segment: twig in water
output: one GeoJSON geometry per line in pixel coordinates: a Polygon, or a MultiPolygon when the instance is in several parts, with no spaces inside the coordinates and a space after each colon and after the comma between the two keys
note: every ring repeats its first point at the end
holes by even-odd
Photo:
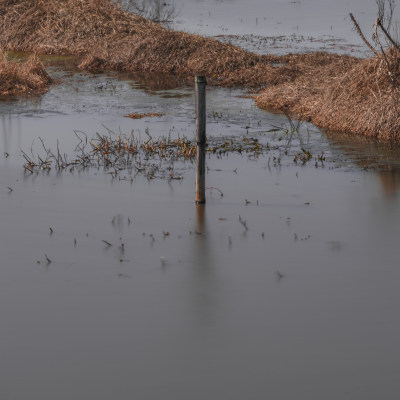
{"type": "Polygon", "coordinates": [[[284,274],[277,270],[276,273],[276,275],[279,280],[285,277],[285,274],[284,274]]]}
{"type": "Polygon", "coordinates": [[[215,187],[206,187],[206,190],[215,190],[219,192],[221,197],[225,196],[224,195],[223,192],[219,189],[215,187]]]}
{"type": "Polygon", "coordinates": [[[377,18],[375,22],[374,29],[373,37],[375,41],[378,45],[381,50],[382,55],[386,64],[386,66],[390,77],[394,82],[394,78],[391,71],[390,65],[385,52],[379,38],[377,31],[378,25],[380,25],[381,27],[379,19],[377,18]]]}
{"type": "Polygon", "coordinates": [[[249,229],[247,226],[247,221],[243,220],[242,219],[240,215],[239,216],[239,221],[243,227],[244,227],[247,232],[249,229]]]}
{"type": "MultiPolygon", "coordinates": [[[[126,274],[120,273],[118,273],[118,277],[123,278],[131,278],[131,276],[126,274]]],[[[129,261],[127,260],[120,260],[120,262],[129,261]]]]}
{"type": "Polygon", "coordinates": [[[109,242],[105,240],[102,240],[102,242],[104,242],[107,246],[111,246],[113,245],[109,242]]]}
{"type": "Polygon", "coordinates": [[[369,43],[363,34],[359,26],[352,13],[349,14],[349,15],[354,25],[356,30],[360,37],[364,42],[376,56],[379,56],[379,54],[375,48],[369,43]]]}
{"type": "Polygon", "coordinates": [[[400,47],[398,43],[397,44],[389,34],[385,28],[382,24],[379,18],[378,20],[378,25],[381,29],[387,38],[398,51],[400,51],[400,47]]]}

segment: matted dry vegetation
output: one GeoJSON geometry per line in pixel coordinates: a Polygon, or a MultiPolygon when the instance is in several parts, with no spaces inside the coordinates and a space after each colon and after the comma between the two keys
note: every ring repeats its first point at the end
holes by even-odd
{"type": "Polygon", "coordinates": [[[10,96],[23,95],[40,94],[47,91],[52,81],[45,69],[43,65],[36,56],[32,56],[27,62],[14,62],[10,61],[5,57],[4,53],[0,51],[0,96],[10,96]]]}
{"type": "Polygon", "coordinates": [[[75,55],[83,57],[81,67],[88,70],[115,70],[198,74],[203,73],[212,78],[222,79],[230,73],[262,63],[266,63],[269,58],[252,54],[232,45],[224,44],[216,40],[186,33],[167,30],[160,25],[123,10],[111,0],[1,0],[0,5],[0,47],[6,50],[52,54],[75,55]]]}
{"type": "Polygon", "coordinates": [[[384,140],[400,140],[400,134],[400,55],[397,50],[391,49],[387,55],[391,64],[392,76],[389,76],[385,62],[381,56],[364,59],[359,59],[347,57],[336,58],[330,63],[326,63],[327,55],[323,53],[310,55],[296,61],[297,66],[302,72],[294,74],[292,79],[277,83],[267,85],[256,98],[256,102],[259,107],[267,109],[272,108],[288,112],[296,115],[303,119],[311,119],[314,124],[327,129],[340,132],[352,133],[384,140]],[[313,60],[310,64],[306,57],[313,60]]]}
{"type": "Polygon", "coordinates": [[[255,97],[258,107],[285,111],[304,119],[311,119],[316,125],[336,131],[350,132],[382,139],[400,139],[399,103],[400,59],[397,51],[389,52],[392,75],[390,78],[382,56],[365,59],[322,53],[281,56],[261,56],[213,39],[181,32],[170,31],[157,24],[123,10],[111,0],[0,0],[0,47],[7,50],[80,56],[82,60],[80,67],[90,71],[105,70],[116,70],[138,72],[160,72],[186,76],[205,74],[212,83],[227,86],[243,85],[260,91],[255,97]]]}

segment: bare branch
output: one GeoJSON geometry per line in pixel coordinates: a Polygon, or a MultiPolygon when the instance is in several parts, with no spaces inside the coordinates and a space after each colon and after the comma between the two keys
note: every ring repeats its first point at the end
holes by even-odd
{"type": "Polygon", "coordinates": [[[354,17],[352,13],[349,13],[350,17],[354,25],[357,32],[366,45],[367,45],[376,56],[379,56],[379,54],[375,48],[367,41],[360,28],[359,25],[354,17]]]}
{"type": "Polygon", "coordinates": [[[376,0],[376,1],[378,8],[378,18],[386,28],[385,28],[388,32],[390,29],[392,24],[392,20],[394,13],[395,4],[394,0],[376,0]],[[389,10],[387,10],[386,5],[387,4],[389,8],[389,10]]]}
{"type": "Polygon", "coordinates": [[[399,51],[400,51],[400,47],[398,43],[396,43],[389,33],[387,31],[383,25],[382,24],[380,20],[378,18],[377,23],[377,24],[385,35],[391,44],[399,51]]]}
{"type": "Polygon", "coordinates": [[[379,23],[379,19],[377,18],[375,22],[374,28],[374,32],[373,37],[375,41],[379,46],[380,48],[387,67],[388,73],[392,80],[393,82],[394,80],[394,79],[392,75],[390,65],[385,53],[385,52],[381,43],[378,35],[377,30],[379,23]]]}

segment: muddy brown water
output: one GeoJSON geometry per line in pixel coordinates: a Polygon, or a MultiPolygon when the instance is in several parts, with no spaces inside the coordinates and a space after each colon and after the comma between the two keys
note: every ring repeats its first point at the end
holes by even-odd
{"type": "Polygon", "coordinates": [[[392,399],[398,394],[400,321],[398,315],[400,270],[398,266],[400,227],[400,152],[397,146],[379,144],[322,132],[305,122],[293,136],[284,133],[291,126],[285,116],[259,111],[251,99],[241,98],[242,90],[208,88],[208,135],[216,137],[251,136],[270,143],[272,150],[255,159],[236,154],[207,157],[206,186],[219,188],[224,193],[208,190],[206,207],[194,206],[194,171],[192,163],[174,163],[174,168],[183,180],[149,180],[139,174],[133,178],[124,170],[114,179],[102,169],[31,174],[23,172],[21,150],[35,155],[41,152],[40,136],[51,149],[58,147],[71,157],[78,140],[73,130],[85,132],[89,138],[110,129],[145,137],[146,128],[151,135],[194,136],[194,88],[182,86],[173,89],[143,77],[123,77],[113,74],[89,75],[65,66],[52,67],[50,72],[64,81],[38,100],[1,101],[0,151],[0,398],[21,400],[34,399],[214,399],[392,399]],[[305,166],[292,162],[303,146],[314,155],[305,166]],[[132,120],[123,116],[132,113],[161,112],[164,117],[132,120]],[[324,165],[314,159],[324,151],[324,165]]]}

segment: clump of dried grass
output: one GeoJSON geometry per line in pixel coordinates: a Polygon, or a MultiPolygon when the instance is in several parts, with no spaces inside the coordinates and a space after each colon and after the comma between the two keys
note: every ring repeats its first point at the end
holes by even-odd
{"type": "Polygon", "coordinates": [[[317,125],[330,130],[357,134],[384,140],[400,140],[400,134],[400,85],[400,55],[397,50],[393,49],[386,54],[392,67],[390,76],[385,61],[381,55],[368,59],[358,59],[338,56],[329,64],[322,65],[317,62],[305,67],[292,81],[287,81],[265,87],[255,101],[260,108],[273,108],[294,114],[304,119],[310,119],[317,125]]]}
{"type": "Polygon", "coordinates": [[[0,16],[2,23],[0,27],[0,42],[2,47],[10,50],[42,52],[48,54],[86,54],[90,49],[106,43],[112,38],[117,39],[121,37],[140,35],[146,35],[151,31],[157,30],[158,25],[136,15],[123,11],[110,0],[2,0],[0,4],[0,16]]]}
{"type": "Polygon", "coordinates": [[[0,96],[28,95],[42,93],[46,92],[52,82],[43,65],[35,55],[25,62],[13,62],[8,60],[3,52],[0,49],[0,96]]]}
{"type": "MultiPolygon", "coordinates": [[[[53,54],[67,54],[83,56],[81,67],[90,71],[105,70],[120,70],[136,72],[164,72],[178,74],[205,74],[212,79],[221,80],[229,77],[234,85],[233,75],[259,64],[268,64],[270,57],[256,55],[229,44],[225,44],[216,40],[182,32],[174,32],[132,13],[125,11],[111,0],[55,0],[51,1],[39,0],[3,0],[0,4],[0,17],[2,21],[0,28],[0,46],[8,50],[53,54]]],[[[242,77],[238,76],[237,82],[243,81],[242,77]]]]}

